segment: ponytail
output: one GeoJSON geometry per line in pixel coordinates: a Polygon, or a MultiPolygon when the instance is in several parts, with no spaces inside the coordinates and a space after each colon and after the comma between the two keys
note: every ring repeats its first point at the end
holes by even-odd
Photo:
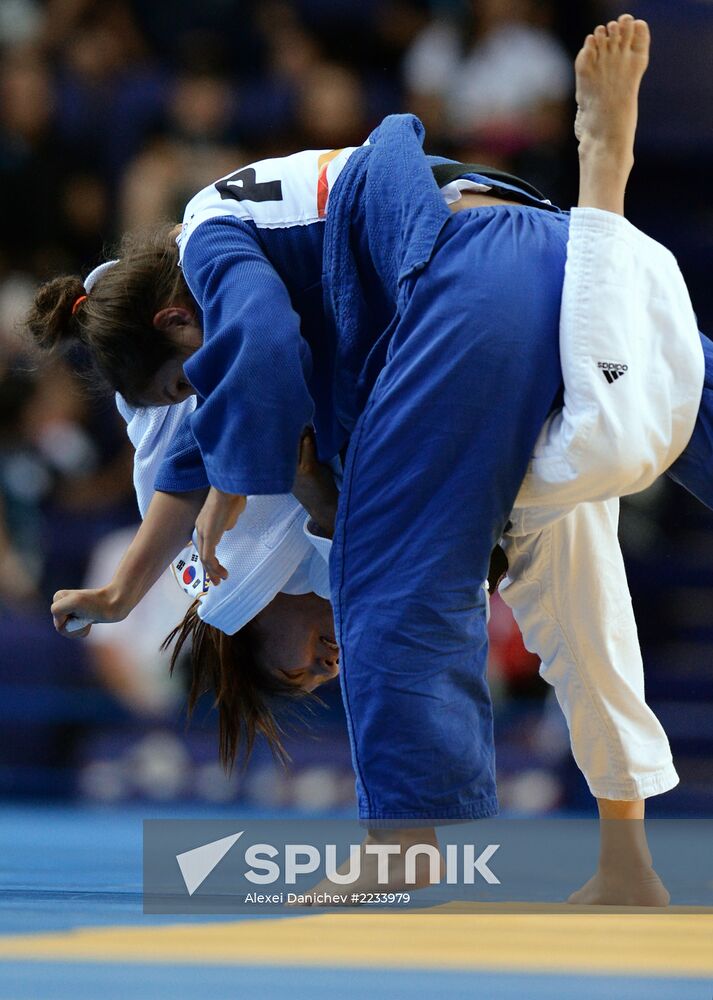
{"type": "Polygon", "coordinates": [[[59,277],[41,286],[37,292],[26,322],[29,331],[42,350],[54,351],[79,340],[89,349],[97,375],[113,390],[120,392],[131,405],[139,405],[152,378],[163,364],[177,356],[177,349],[163,331],[154,327],[153,318],[159,310],[171,305],[195,306],[179,267],[173,226],[166,225],[147,233],[128,234],[118,248],[118,259],[113,266],[103,269],[89,289],[85,289],[83,280],[77,276],[59,277]]]}
{"type": "Polygon", "coordinates": [[[75,276],[57,277],[40,287],[27,320],[27,325],[37,344],[44,350],[53,350],[81,337],[81,324],[73,305],[86,293],[81,279],[75,276]]]}

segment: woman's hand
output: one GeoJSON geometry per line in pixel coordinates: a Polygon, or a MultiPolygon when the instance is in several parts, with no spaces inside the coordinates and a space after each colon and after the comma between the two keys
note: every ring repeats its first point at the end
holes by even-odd
{"type": "Polygon", "coordinates": [[[55,594],[51,608],[55,628],[62,635],[72,638],[82,638],[89,634],[92,624],[102,622],[109,623],[123,620],[132,608],[126,607],[110,587],[91,590],[60,590],[55,594]],[[78,628],[80,622],[85,624],[78,628]]]}
{"type": "Polygon", "coordinates": [[[301,439],[297,473],[291,492],[327,537],[333,537],[337,506],[339,496],[330,467],[319,462],[313,432],[308,429],[301,439]]]}
{"type": "Polygon", "coordinates": [[[205,570],[213,584],[217,585],[228,576],[228,572],[219,562],[216,555],[216,548],[225,531],[232,529],[246,506],[246,496],[224,493],[212,486],[196,521],[195,528],[198,540],[198,551],[205,570]]]}

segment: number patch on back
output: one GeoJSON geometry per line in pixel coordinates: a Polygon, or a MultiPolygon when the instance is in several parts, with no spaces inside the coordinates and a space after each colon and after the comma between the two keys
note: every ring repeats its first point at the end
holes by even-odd
{"type": "Polygon", "coordinates": [[[186,206],[182,231],[177,240],[181,263],[189,240],[196,229],[209,219],[230,218],[253,224],[257,229],[281,229],[309,225],[324,220],[331,188],[354,149],[350,147],[343,150],[306,150],[280,158],[272,158],[245,165],[199,191],[186,206]]]}
{"type": "Polygon", "coordinates": [[[222,200],[231,199],[240,202],[245,201],[262,202],[283,201],[282,184],[280,180],[264,182],[257,182],[255,169],[251,167],[246,167],[218,181],[215,186],[222,200]]]}

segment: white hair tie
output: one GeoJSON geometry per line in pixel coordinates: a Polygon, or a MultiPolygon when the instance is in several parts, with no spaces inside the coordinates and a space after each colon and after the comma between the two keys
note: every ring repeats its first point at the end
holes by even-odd
{"type": "Polygon", "coordinates": [[[108,270],[117,264],[119,261],[115,259],[107,261],[97,266],[88,274],[84,280],[85,293],[89,294],[95,285],[98,279],[108,270]]]}

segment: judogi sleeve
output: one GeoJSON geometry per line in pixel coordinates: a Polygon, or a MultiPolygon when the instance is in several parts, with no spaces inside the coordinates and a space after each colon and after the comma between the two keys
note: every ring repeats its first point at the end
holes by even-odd
{"type": "Polygon", "coordinates": [[[178,493],[206,488],[210,485],[208,479],[199,447],[194,437],[191,420],[195,407],[191,408],[176,430],[157,473],[154,487],[157,491],[178,493]]]}
{"type": "Polygon", "coordinates": [[[182,262],[186,281],[203,314],[204,344],[185,365],[186,374],[198,393],[199,404],[191,419],[191,426],[211,485],[232,494],[288,494],[294,481],[300,435],[313,416],[313,404],[307,387],[312,367],[310,350],[300,331],[299,317],[292,307],[288,289],[264,253],[252,228],[238,220],[226,216],[206,221],[196,228],[186,245],[182,262]]]}

